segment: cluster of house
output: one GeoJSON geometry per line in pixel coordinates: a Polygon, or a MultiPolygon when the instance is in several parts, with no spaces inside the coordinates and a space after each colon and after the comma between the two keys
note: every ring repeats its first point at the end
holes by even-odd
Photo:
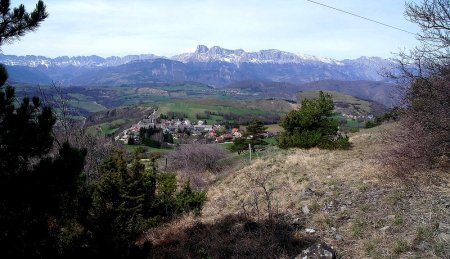
{"type": "Polygon", "coordinates": [[[115,140],[127,144],[131,137],[137,144],[139,141],[139,133],[141,128],[161,128],[163,132],[169,132],[174,136],[174,140],[178,138],[178,134],[183,134],[187,132],[192,136],[205,136],[206,138],[214,140],[219,143],[231,141],[235,138],[240,138],[242,135],[238,128],[233,128],[231,132],[226,132],[222,125],[208,125],[205,121],[201,120],[193,123],[187,119],[183,120],[157,119],[154,111],[152,114],[133,125],[129,128],[124,130],[115,137],[115,140]]]}
{"type": "Polygon", "coordinates": [[[354,115],[342,113],[342,116],[348,118],[355,120],[360,119],[368,119],[370,120],[374,118],[375,117],[371,114],[365,115],[354,115]]]}

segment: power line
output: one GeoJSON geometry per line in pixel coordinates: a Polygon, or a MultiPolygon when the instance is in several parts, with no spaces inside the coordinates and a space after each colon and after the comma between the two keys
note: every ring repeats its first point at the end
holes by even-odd
{"type": "Polygon", "coordinates": [[[312,3],[326,7],[340,12],[354,16],[368,21],[372,22],[394,29],[407,33],[414,35],[418,35],[417,34],[400,28],[387,24],[359,15],[353,13],[340,9],[330,6],[325,4],[310,0],[305,0],[312,3]]]}

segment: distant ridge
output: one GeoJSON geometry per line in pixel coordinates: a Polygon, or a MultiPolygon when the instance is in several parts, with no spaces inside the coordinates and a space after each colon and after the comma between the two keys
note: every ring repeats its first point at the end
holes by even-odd
{"type": "Polygon", "coordinates": [[[353,60],[349,59],[339,60],[302,54],[296,54],[275,49],[262,50],[255,52],[247,52],[242,49],[231,50],[216,46],[209,48],[204,45],[198,45],[194,52],[179,54],[169,58],[152,54],[127,55],[122,57],[114,56],[104,58],[96,55],[84,56],[62,56],[54,58],[50,58],[43,56],[30,55],[22,56],[0,54],[0,63],[12,66],[24,66],[33,67],[44,66],[48,67],[53,66],[57,66],[62,67],[67,66],[90,67],[107,67],[123,65],[130,62],[152,60],[160,58],[178,61],[185,63],[194,62],[222,62],[238,64],[245,63],[254,63],[261,64],[265,63],[282,64],[301,64],[310,62],[314,62],[326,64],[343,65],[353,62],[360,63],[391,63],[391,61],[377,57],[363,57],[353,60]]]}
{"type": "Polygon", "coordinates": [[[152,83],[170,83],[192,81],[216,87],[220,87],[242,81],[261,81],[298,84],[322,80],[331,80],[352,81],[356,80],[379,81],[387,81],[380,75],[383,69],[391,67],[395,64],[390,60],[377,57],[363,57],[356,59],[337,60],[306,55],[299,55],[275,49],[247,52],[241,49],[231,50],[216,46],[209,48],[204,45],[199,45],[194,52],[181,54],[168,58],[152,54],[130,55],[123,57],[112,57],[104,58],[97,56],[88,56],[47,58],[43,56],[17,56],[0,54],[0,62],[9,66],[15,82],[42,83],[51,81],[67,86],[99,86],[138,85],[152,83]],[[31,69],[22,69],[27,67],[31,69]]]}
{"type": "Polygon", "coordinates": [[[87,56],[76,56],[74,57],[62,56],[54,58],[49,58],[44,56],[40,56],[30,55],[24,56],[8,55],[0,54],[0,63],[11,66],[20,66],[37,67],[41,66],[50,67],[65,67],[69,66],[82,67],[106,67],[117,66],[125,64],[133,61],[140,60],[150,60],[154,59],[159,58],[158,56],[151,54],[129,55],[122,57],[113,56],[105,58],[100,57],[95,55],[87,56]]]}
{"type": "Polygon", "coordinates": [[[214,46],[210,48],[204,45],[199,45],[194,53],[185,53],[171,57],[173,59],[184,63],[193,62],[212,62],[216,61],[227,62],[236,64],[245,63],[264,63],[287,64],[300,64],[306,62],[317,62],[333,64],[340,64],[339,61],[327,58],[320,58],[315,56],[305,55],[299,55],[275,49],[263,50],[256,52],[247,52],[241,49],[233,50],[222,48],[218,46],[214,46]]]}

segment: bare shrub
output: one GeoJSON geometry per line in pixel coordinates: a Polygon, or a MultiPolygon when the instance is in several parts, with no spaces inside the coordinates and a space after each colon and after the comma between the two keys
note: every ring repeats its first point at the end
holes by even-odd
{"type": "Polygon", "coordinates": [[[390,131],[387,138],[391,147],[383,157],[383,161],[392,169],[399,174],[410,173],[417,170],[430,169],[438,167],[448,167],[450,163],[449,159],[450,151],[450,73],[440,75],[416,80],[408,91],[409,97],[412,101],[400,121],[400,127],[394,131],[390,131]]]}
{"type": "Polygon", "coordinates": [[[208,186],[219,176],[228,172],[233,168],[234,164],[231,154],[219,145],[215,144],[201,144],[196,143],[181,145],[173,152],[169,153],[164,158],[167,159],[167,166],[166,170],[178,172],[184,181],[189,181],[194,188],[202,189],[208,186]]]}
{"type": "Polygon", "coordinates": [[[85,164],[84,171],[87,176],[89,181],[98,178],[100,175],[100,167],[102,162],[111,152],[115,145],[113,141],[109,138],[97,136],[93,136],[83,131],[85,130],[80,130],[76,139],[72,141],[73,145],[79,148],[83,148],[87,150],[87,154],[85,160],[85,164]]]}
{"type": "Polygon", "coordinates": [[[190,172],[201,172],[208,171],[212,173],[219,173],[226,165],[224,160],[228,157],[228,153],[224,149],[219,146],[215,144],[188,144],[184,145],[180,145],[175,151],[170,153],[166,156],[168,159],[168,170],[178,170],[190,172]]]}
{"type": "Polygon", "coordinates": [[[264,219],[269,222],[273,222],[275,218],[280,213],[279,208],[278,200],[276,195],[275,195],[279,188],[278,186],[275,186],[271,180],[270,175],[264,172],[260,171],[255,171],[257,172],[252,172],[247,175],[250,180],[250,186],[252,195],[247,199],[241,200],[240,204],[242,210],[242,214],[249,218],[254,218],[259,222],[264,219]]]}
{"type": "Polygon", "coordinates": [[[62,86],[53,83],[48,91],[44,91],[43,89],[39,89],[41,98],[44,104],[53,108],[54,116],[58,119],[52,130],[55,138],[55,142],[58,147],[53,148],[55,151],[61,148],[61,143],[67,142],[71,144],[71,146],[80,149],[84,149],[88,152],[85,158],[85,165],[83,170],[87,177],[87,180],[90,181],[98,177],[100,173],[100,164],[110,153],[114,145],[114,143],[111,138],[90,135],[86,131],[85,124],[85,120],[74,119],[73,115],[82,115],[75,113],[69,104],[69,98],[66,92],[62,86]]]}
{"type": "Polygon", "coordinates": [[[67,128],[71,130],[69,131],[64,130],[64,128],[60,128],[54,127],[53,133],[55,137],[56,143],[60,143],[67,142],[71,144],[71,146],[75,147],[79,149],[85,149],[87,152],[85,159],[85,165],[83,171],[86,175],[88,177],[88,181],[95,179],[99,176],[100,172],[100,166],[102,162],[111,152],[115,144],[111,138],[100,136],[94,136],[86,132],[84,128],[82,128],[80,124],[67,122],[66,120],[65,124],[71,126],[67,128]]]}
{"type": "Polygon", "coordinates": [[[450,166],[449,158],[450,152],[450,19],[449,10],[450,4],[449,0],[425,0],[420,3],[407,3],[405,14],[409,20],[419,25],[422,31],[417,37],[422,44],[409,52],[399,53],[398,60],[399,67],[390,76],[398,80],[404,97],[402,105],[406,109],[400,121],[400,127],[394,132],[388,132],[387,139],[392,148],[386,150],[382,160],[390,169],[399,174],[408,174],[413,172],[437,167],[446,168],[450,166]]]}

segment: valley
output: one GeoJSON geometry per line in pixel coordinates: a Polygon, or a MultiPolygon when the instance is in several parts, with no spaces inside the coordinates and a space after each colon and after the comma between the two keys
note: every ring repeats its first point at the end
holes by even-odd
{"type": "Polygon", "coordinates": [[[313,259],[450,258],[450,28],[450,0],[387,1],[222,1],[62,1],[32,0],[34,7],[8,0],[0,3],[0,258],[254,258],[313,259]]]}

